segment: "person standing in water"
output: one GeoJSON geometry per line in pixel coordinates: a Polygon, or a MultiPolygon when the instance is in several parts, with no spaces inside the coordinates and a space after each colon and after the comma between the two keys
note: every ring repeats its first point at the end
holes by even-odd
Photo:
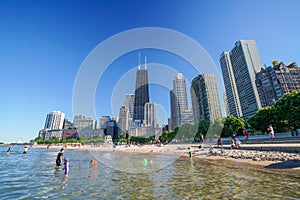
{"type": "Polygon", "coordinates": [[[62,170],[63,170],[65,175],[68,175],[69,169],[69,163],[67,158],[64,158],[64,166],[62,170]]]}
{"type": "Polygon", "coordinates": [[[57,156],[56,161],[56,166],[57,168],[61,167],[63,156],[64,149],[62,149],[64,148],[60,149],[60,151],[57,156]]]}

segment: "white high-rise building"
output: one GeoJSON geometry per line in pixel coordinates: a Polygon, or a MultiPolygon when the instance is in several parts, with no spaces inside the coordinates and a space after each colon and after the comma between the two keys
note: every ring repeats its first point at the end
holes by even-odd
{"type": "Polygon", "coordinates": [[[255,40],[241,40],[236,42],[234,48],[229,52],[223,52],[220,57],[220,62],[223,75],[224,83],[226,90],[226,94],[228,102],[230,113],[232,115],[246,119],[251,116],[254,115],[257,110],[261,108],[261,104],[255,81],[256,74],[263,66],[258,50],[255,40]]]}
{"type": "Polygon", "coordinates": [[[146,127],[151,127],[155,128],[157,123],[155,122],[157,121],[156,118],[156,108],[155,104],[151,102],[147,102],[145,105],[144,112],[144,118],[143,125],[146,127]]]}
{"type": "Polygon", "coordinates": [[[172,125],[171,129],[173,129],[180,126],[181,124],[181,118],[182,112],[187,111],[188,109],[188,102],[186,85],[186,81],[182,74],[181,73],[177,73],[173,81],[173,88],[170,92],[170,99],[171,113],[172,125]]]}
{"type": "Polygon", "coordinates": [[[63,129],[64,120],[65,116],[65,114],[60,111],[54,111],[47,114],[47,115],[45,124],[44,129],[53,130],[58,130],[63,129]]]}

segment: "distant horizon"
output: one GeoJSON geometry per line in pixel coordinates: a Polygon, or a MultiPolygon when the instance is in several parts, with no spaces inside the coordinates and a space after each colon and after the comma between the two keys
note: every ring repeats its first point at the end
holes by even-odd
{"type": "MultiPolygon", "coordinates": [[[[0,131],[0,142],[28,141],[37,137],[38,133],[44,126],[47,113],[57,109],[64,112],[69,120],[75,116],[73,99],[75,84],[80,68],[88,56],[92,55],[97,46],[114,36],[129,30],[146,27],[158,27],[176,31],[189,37],[203,47],[217,67],[218,73],[222,75],[219,60],[221,53],[232,49],[237,40],[251,39],[256,40],[259,52],[264,65],[271,66],[274,59],[287,64],[293,61],[300,62],[299,53],[295,50],[300,44],[299,36],[300,22],[297,15],[300,2],[296,0],[283,1],[275,0],[260,1],[256,0],[250,2],[229,0],[225,1],[175,1],[167,0],[162,2],[157,0],[151,1],[95,1],[91,0],[83,1],[79,0],[73,1],[43,1],[31,0],[25,1],[0,1],[0,24],[2,28],[0,35],[0,88],[2,92],[1,98],[0,131]]],[[[142,57],[147,55],[148,70],[167,69],[159,74],[167,83],[173,74],[163,74],[179,72],[183,73],[189,83],[198,71],[187,60],[173,53],[157,49],[136,49],[121,55],[111,62],[99,80],[94,94],[94,114],[98,122],[99,116],[117,116],[120,103],[125,101],[124,93],[133,93],[135,80],[130,80],[138,64],[138,55],[140,51],[142,57]]],[[[150,87],[150,97],[151,101],[160,105],[161,116],[166,121],[170,114],[169,94],[167,94],[168,87],[153,83],[150,87]]],[[[110,55],[122,49],[113,48],[104,52],[110,55]]],[[[224,97],[219,95],[222,106],[224,97]]],[[[98,58],[104,61],[107,56],[98,58]]],[[[217,87],[224,88],[222,83],[217,87]]],[[[196,66],[205,68],[209,66],[196,66]]]]}

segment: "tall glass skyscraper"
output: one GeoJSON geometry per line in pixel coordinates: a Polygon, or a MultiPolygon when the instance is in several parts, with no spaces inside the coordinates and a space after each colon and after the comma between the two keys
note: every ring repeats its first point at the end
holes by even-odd
{"type": "Polygon", "coordinates": [[[183,112],[188,110],[188,102],[186,86],[186,81],[182,74],[181,73],[177,73],[173,81],[173,90],[170,91],[170,100],[171,112],[172,126],[171,128],[173,129],[181,125],[181,116],[183,112]]]}
{"type": "Polygon", "coordinates": [[[136,76],[136,80],[135,95],[134,105],[133,120],[136,121],[140,121],[141,125],[143,123],[144,117],[144,111],[145,105],[148,101],[149,103],[149,95],[148,76],[148,72],[146,62],[146,57],[145,60],[145,68],[143,69],[140,68],[140,65],[139,65],[136,76]]]}
{"type": "Polygon", "coordinates": [[[230,113],[232,115],[243,118],[247,120],[250,116],[254,115],[257,110],[261,108],[261,104],[257,89],[255,82],[255,78],[256,72],[258,72],[263,65],[261,60],[255,40],[241,40],[236,42],[234,48],[229,52],[223,52],[220,57],[220,62],[224,80],[230,113]]]}
{"type": "Polygon", "coordinates": [[[200,120],[209,120],[214,121],[217,119],[222,118],[222,114],[218,92],[216,80],[214,75],[206,74],[201,74],[194,78],[191,85],[191,97],[195,123],[197,123],[199,119],[200,120]]]}

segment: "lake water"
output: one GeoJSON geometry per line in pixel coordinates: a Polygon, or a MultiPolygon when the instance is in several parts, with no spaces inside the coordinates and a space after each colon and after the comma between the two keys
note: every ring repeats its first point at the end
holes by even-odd
{"type": "Polygon", "coordinates": [[[0,147],[0,178],[1,182],[0,189],[0,199],[112,199],[229,199],[300,199],[300,182],[299,178],[289,176],[252,170],[250,167],[229,167],[212,165],[204,161],[185,159],[176,159],[175,162],[170,162],[169,165],[158,170],[148,170],[151,166],[158,162],[157,155],[130,154],[114,152],[106,152],[102,154],[120,161],[125,166],[132,162],[138,171],[139,170],[138,174],[128,173],[123,170],[118,170],[108,167],[108,162],[99,162],[98,167],[91,167],[89,162],[96,156],[88,151],[66,150],[64,156],[68,157],[70,162],[70,171],[68,176],[64,176],[62,171],[56,171],[54,167],[58,149],[33,149],[29,148],[28,154],[22,155],[23,147],[18,146],[12,147],[12,152],[8,157],[6,154],[7,147],[0,147]],[[147,159],[147,166],[142,160],[147,159]]]}

